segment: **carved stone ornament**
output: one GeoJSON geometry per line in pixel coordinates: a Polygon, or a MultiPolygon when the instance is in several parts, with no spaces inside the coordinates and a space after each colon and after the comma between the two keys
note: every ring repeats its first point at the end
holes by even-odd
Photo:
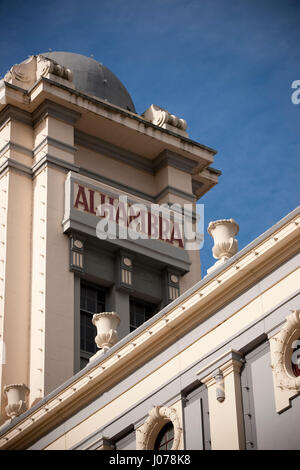
{"type": "Polygon", "coordinates": [[[238,249],[238,241],[234,238],[237,234],[239,230],[238,224],[232,219],[222,219],[216,221],[210,222],[208,228],[208,232],[214,240],[214,245],[212,250],[213,256],[216,259],[225,261],[237,253],[238,249]]]}
{"type": "Polygon", "coordinates": [[[137,431],[137,450],[153,450],[155,442],[160,431],[168,422],[172,422],[174,430],[174,436],[173,445],[171,450],[177,450],[179,446],[182,434],[182,427],[181,429],[179,418],[175,409],[166,407],[155,406],[150,410],[148,414],[149,416],[145,422],[137,431]]]}
{"type": "Polygon", "coordinates": [[[214,245],[212,251],[213,257],[218,260],[214,265],[210,267],[207,271],[208,275],[210,273],[220,266],[228,259],[237,253],[238,249],[238,242],[235,237],[239,230],[239,225],[232,219],[222,219],[210,222],[207,230],[214,240],[214,245]]]}
{"type": "Polygon", "coordinates": [[[300,310],[293,310],[287,317],[285,322],[279,334],[273,338],[274,343],[272,357],[272,365],[273,373],[275,374],[277,386],[283,390],[288,390],[300,393],[300,376],[296,377],[293,372],[292,368],[292,364],[293,342],[299,339],[300,335],[300,310]]]}
{"type": "Polygon", "coordinates": [[[4,81],[12,84],[27,90],[31,88],[41,77],[52,76],[57,77],[58,81],[62,79],[71,82],[73,78],[72,71],[60,65],[53,60],[40,55],[36,56],[32,56],[23,63],[14,65],[4,77],[4,81]]]}
{"type": "Polygon", "coordinates": [[[27,396],[29,392],[28,387],[24,384],[12,384],[4,387],[4,392],[7,397],[8,403],[5,409],[7,415],[12,419],[26,411],[27,407],[27,396]]]}
{"type": "Polygon", "coordinates": [[[187,123],[184,119],[180,118],[168,112],[168,111],[153,104],[144,112],[143,117],[159,127],[170,129],[175,128],[174,131],[178,130],[186,135],[187,123]]]}
{"type": "Polygon", "coordinates": [[[51,59],[45,57],[41,55],[40,55],[36,57],[37,63],[37,78],[42,77],[40,76],[45,76],[50,73],[57,76],[69,81],[72,81],[73,77],[73,74],[71,70],[60,65],[58,63],[51,59]]]}
{"type": "Polygon", "coordinates": [[[118,328],[120,321],[120,317],[114,312],[101,312],[103,313],[94,314],[92,319],[92,323],[96,326],[97,330],[97,336],[95,337],[95,341],[98,347],[104,352],[109,349],[118,342],[117,328],[118,328]]]}

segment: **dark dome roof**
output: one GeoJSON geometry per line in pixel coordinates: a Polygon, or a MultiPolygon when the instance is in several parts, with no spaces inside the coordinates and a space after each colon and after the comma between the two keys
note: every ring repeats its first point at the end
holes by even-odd
{"type": "Polygon", "coordinates": [[[75,86],[78,90],[106,101],[135,113],[135,107],[129,94],[124,86],[120,81],[110,70],[100,63],[90,57],[87,57],[80,54],[68,52],[47,52],[47,53],[40,54],[54,60],[59,64],[72,70],[73,74],[73,81],[75,86]]]}

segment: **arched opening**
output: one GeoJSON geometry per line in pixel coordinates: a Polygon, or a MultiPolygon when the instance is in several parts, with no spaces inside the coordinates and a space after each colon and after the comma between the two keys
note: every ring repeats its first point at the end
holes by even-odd
{"type": "Polygon", "coordinates": [[[157,437],[155,442],[154,449],[157,450],[171,450],[173,445],[174,439],[174,427],[171,421],[170,421],[162,428],[157,437]]]}
{"type": "Polygon", "coordinates": [[[300,376],[300,338],[297,339],[299,340],[294,341],[293,346],[292,361],[291,359],[292,366],[292,370],[294,374],[296,377],[300,376]]]}

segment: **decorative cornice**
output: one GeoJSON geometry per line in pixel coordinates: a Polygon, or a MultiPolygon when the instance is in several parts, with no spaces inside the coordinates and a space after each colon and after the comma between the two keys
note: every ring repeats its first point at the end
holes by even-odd
{"type": "Polygon", "coordinates": [[[166,149],[162,152],[155,159],[153,162],[153,168],[156,173],[162,168],[167,166],[171,166],[192,175],[194,169],[197,167],[198,163],[197,161],[188,158],[178,154],[166,149]]]}
{"type": "Polygon", "coordinates": [[[63,121],[72,125],[75,125],[81,114],[66,107],[58,104],[50,100],[46,99],[32,114],[28,112],[20,109],[12,105],[6,106],[0,113],[0,127],[10,120],[15,120],[27,125],[31,126],[36,125],[43,119],[48,116],[50,116],[63,121]]]}
{"type": "Polygon", "coordinates": [[[207,170],[211,173],[216,174],[214,175],[220,176],[222,175],[222,171],[209,166],[205,168],[207,169],[205,170],[207,170]]]}
{"type": "MultiPolygon", "coordinates": [[[[100,105],[104,110],[117,113],[132,120],[137,121],[137,125],[141,124],[147,128],[151,128],[159,131],[163,134],[172,136],[187,145],[192,149],[192,147],[206,151],[213,157],[217,152],[216,150],[193,140],[185,136],[172,131],[172,130],[159,127],[149,121],[138,115],[129,111],[102,100],[98,98],[87,95],[71,87],[70,83],[68,87],[64,84],[46,77],[41,77],[28,91],[7,82],[2,82],[4,87],[14,89],[22,93],[26,100],[30,100],[30,93],[34,90],[41,84],[49,85],[60,89],[69,94],[82,98],[88,102],[98,106],[100,105]]],[[[145,130],[145,134],[149,134],[145,130]]]]}
{"type": "Polygon", "coordinates": [[[192,191],[196,198],[198,198],[201,193],[200,189],[204,186],[204,183],[193,179],[192,182],[192,191]]]}
{"type": "Polygon", "coordinates": [[[33,125],[35,126],[42,120],[47,117],[52,117],[59,120],[63,121],[71,125],[75,125],[78,119],[80,118],[81,114],[66,107],[58,104],[50,100],[46,99],[32,114],[33,125]]]}

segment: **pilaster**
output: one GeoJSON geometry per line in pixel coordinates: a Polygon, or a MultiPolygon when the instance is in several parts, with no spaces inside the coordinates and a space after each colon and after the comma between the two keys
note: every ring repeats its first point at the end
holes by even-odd
{"type": "MultiPolygon", "coordinates": [[[[200,379],[207,386],[208,390],[209,413],[212,450],[240,450],[245,448],[245,442],[243,416],[242,397],[241,390],[240,373],[243,362],[237,356],[236,352],[230,354],[231,358],[214,369],[207,375],[200,379]]],[[[199,379],[202,374],[200,373],[199,379]]]]}

